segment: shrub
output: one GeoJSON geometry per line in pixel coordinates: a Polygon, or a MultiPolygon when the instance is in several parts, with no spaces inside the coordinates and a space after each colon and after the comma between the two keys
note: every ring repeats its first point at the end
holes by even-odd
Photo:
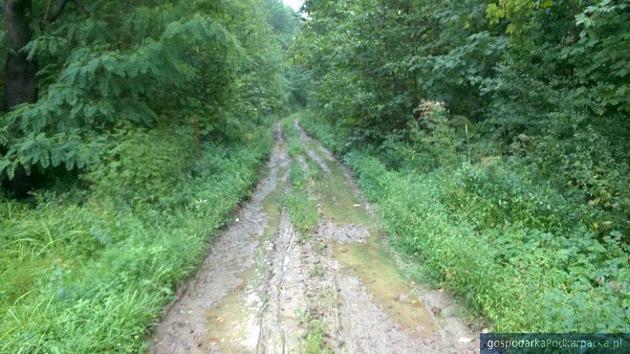
{"type": "Polygon", "coordinates": [[[173,287],[195,269],[206,250],[212,234],[224,223],[231,210],[248,194],[249,189],[259,176],[258,169],[270,149],[271,136],[268,128],[262,128],[243,143],[228,145],[205,144],[203,157],[195,168],[196,177],[177,178],[191,170],[188,161],[175,161],[182,151],[176,142],[178,136],[168,137],[159,133],[138,133],[128,137],[117,151],[130,152],[119,158],[133,171],[129,174],[111,166],[90,176],[98,193],[91,194],[83,204],[76,204],[64,195],[47,194],[43,202],[33,207],[14,202],[2,202],[0,219],[0,352],[102,352],[106,351],[137,352],[144,350],[146,332],[165,304],[172,299],[173,287]],[[144,150],[162,139],[166,148],[144,154],[134,148],[134,143],[142,142],[144,150]],[[160,191],[160,195],[153,198],[140,198],[145,187],[160,191]],[[170,165],[151,166],[150,161],[156,157],[175,162],[170,165]],[[122,178],[127,184],[119,188],[107,184],[115,178],[122,178]],[[148,163],[146,173],[132,163],[148,163]],[[133,198],[124,205],[117,204],[126,197],[133,198]],[[110,191],[116,198],[104,199],[110,191]]]}
{"type": "MultiPolygon", "coordinates": [[[[353,170],[367,196],[376,203],[394,247],[420,266],[421,274],[438,285],[447,287],[468,303],[470,309],[488,319],[494,330],[512,332],[627,331],[629,301],[626,295],[630,289],[630,274],[626,247],[620,232],[611,232],[603,237],[589,225],[591,209],[578,197],[564,193],[553,183],[546,182],[528,161],[517,158],[483,158],[474,163],[445,164],[428,169],[405,168],[398,171],[387,168],[377,155],[356,151],[346,155],[345,161],[353,170]]],[[[317,126],[322,122],[312,121],[307,125],[315,135],[328,128],[317,126]]]]}

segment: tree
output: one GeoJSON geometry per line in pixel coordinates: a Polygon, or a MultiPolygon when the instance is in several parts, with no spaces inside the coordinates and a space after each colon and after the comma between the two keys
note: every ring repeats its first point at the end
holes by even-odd
{"type": "Polygon", "coordinates": [[[4,5],[4,13],[7,31],[7,39],[10,46],[10,50],[5,63],[5,96],[4,109],[8,111],[21,104],[35,102],[37,98],[37,61],[33,58],[28,58],[27,54],[23,49],[31,40],[32,3],[31,0],[5,0],[4,5]]]}
{"type": "MultiPolygon", "coordinates": [[[[7,40],[9,44],[9,50],[4,69],[4,98],[3,107],[5,111],[11,111],[19,105],[36,102],[38,93],[38,82],[37,78],[38,66],[37,58],[28,54],[25,48],[32,39],[33,4],[31,0],[4,0],[4,9],[5,24],[7,31],[7,40]]],[[[18,165],[15,169],[13,178],[9,181],[4,181],[5,186],[17,196],[21,197],[25,196],[27,191],[26,180],[26,173],[24,166],[18,165]]],[[[45,17],[42,22],[46,24],[54,22],[63,12],[69,0],[60,0],[54,5],[49,1],[45,17]]],[[[0,146],[0,151],[6,152],[6,146],[0,146]]]]}
{"type": "Polygon", "coordinates": [[[6,86],[25,88],[8,92],[9,109],[0,120],[0,179],[11,182],[13,190],[22,195],[26,192],[22,177],[38,173],[44,181],[54,180],[65,169],[77,174],[96,168],[102,163],[103,155],[121,131],[169,126],[173,129],[190,129],[191,116],[197,116],[202,138],[227,139],[240,136],[240,129],[247,129],[243,122],[282,108],[287,99],[287,64],[282,49],[293,30],[284,6],[269,7],[269,0],[228,0],[219,2],[172,0],[133,2],[92,1],[84,8],[77,0],[5,0],[5,21],[12,39],[8,67],[14,75],[6,75],[6,86]]]}

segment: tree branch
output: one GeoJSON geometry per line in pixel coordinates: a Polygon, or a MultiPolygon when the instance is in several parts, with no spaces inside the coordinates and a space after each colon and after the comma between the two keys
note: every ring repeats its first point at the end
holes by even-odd
{"type": "Polygon", "coordinates": [[[84,14],[89,15],[90,15],[90,13],[88,9],[83,4],[80,0],[70,0],[75,3],[75,4],[84,14]]]}
{"type": "Polygon", "coordinates": [[[89,14],[89,12],[85,6],[78,0],[60,0],[52,10],[50,4],[46,15],[45,22],[51,23],[58,19],[61,15],[65,9],[66,5],[70,2],[76,4],[79,9],[86,14],[89,14]]]}
{"type": "Polygon", "coordinates": [[[45,21],[49,23],[51,23],[55,21],[63,12],[69,0],[60,0],[62,1],[58,2],[54,8],[51,8],[51,11],[47,13],[45,21]]]}

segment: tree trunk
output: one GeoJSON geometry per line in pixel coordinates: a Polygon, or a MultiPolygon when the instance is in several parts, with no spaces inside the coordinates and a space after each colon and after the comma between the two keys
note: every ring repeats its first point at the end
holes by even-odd
{"type": "MultiPolygon", "coordinates": [[[[4,0],[4,14],[7,31],[7,38],[9,46],[9,52],[5,64],[5,96],[3,104],[5,111],[9,111],[22,103],[34,103],[37,99],[37,75],[38,66],[36,60],[29,60],[26,54],[20,50],[31,40],[31,32],[30,27],[32,12],[32,5],[31,0],[4,0]]],[[[26,174],[24,170],[20,165],[15,172],[15,177],[10,181],[4,181],[3,185],[18,197],[26,197],[28,190],[26,174]]],[[[0,147],[3,151],[5,147],[0,147]]]]}
{"type": "Polygon", "coordinates": [[[4,107],[7,112],[16,106],[23,103],[32,103],[36,101],[37,97],[37,78],[36,76],[38,67],[36,60],[28,60],[27,55],[20,50],[31,40],[31,32],[30,27],[32,7],[31,0],[4,0],[4,13],[7,31],[7,38],[9,45],[9,51],[5,66],[5,98],[4,107]]]}

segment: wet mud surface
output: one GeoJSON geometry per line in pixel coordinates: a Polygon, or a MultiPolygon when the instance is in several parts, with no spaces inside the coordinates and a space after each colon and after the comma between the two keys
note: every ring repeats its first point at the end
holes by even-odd
{"type": "Polygon", "coordinates": [[[250,200],[236,213],[234,222],[216,238],[207,257],[194,276],[182,285],[175,300],[156,325],[148,346],[151,353],[305,353],[316,352],[351,353],[476,353],[478,346],[477,336],[459,315],[460,309],[446,293],[416,285],[401,275],[397,261],[379,230],[377,217],[354,184],[350,175],[323,146],[308,136],[295,120],[294,126],[303,147],[303,154],[294,158],[301,169],[317,168],[320,173],[310,181],[308,191],[317,201],[319,221],[311,234],[301,235],[293,225],[283,202],[284,195],[292,189],[288,177],[290,163],[287,143],[279,124],[275,128],[275,142],[265,176],[255,190],[250,200]]]}

